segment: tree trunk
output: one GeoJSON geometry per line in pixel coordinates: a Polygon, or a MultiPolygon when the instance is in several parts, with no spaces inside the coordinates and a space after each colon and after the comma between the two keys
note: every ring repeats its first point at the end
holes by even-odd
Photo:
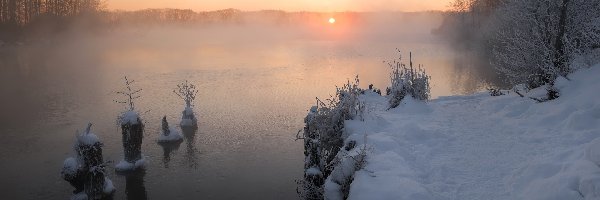
{"type": "Polygon", "coordinates": [[[566,26],[567,10],[567,6],[570,0],[563,0],[560,12],[558,28],[558,32],[555,39],[554,48],[555,51],[553,63],[555,70],[558,70],[558,76],[566,76],[570,71],[567,65],[567,59],[568,55],[566,55],[564,42],[565,32],[566,26]]]}

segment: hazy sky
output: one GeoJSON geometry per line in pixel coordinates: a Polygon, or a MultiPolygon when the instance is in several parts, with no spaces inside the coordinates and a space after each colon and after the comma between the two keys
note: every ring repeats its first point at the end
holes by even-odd
{"type": "Polygon", "coordinates": [[[229,8],[233,8],[250,11],[254,10],[275,9],[290,11],[319,11],[323,12],[342,11],[379,11],[383,10],[390,11],[412,11],[435,10],[442,10],[446,8],[450,0],[142,0],[107,0],[107,8],[114,9],[133,10],[149,8],[178,8],[191,9],[197,11],[215,10],[229,8]]]}

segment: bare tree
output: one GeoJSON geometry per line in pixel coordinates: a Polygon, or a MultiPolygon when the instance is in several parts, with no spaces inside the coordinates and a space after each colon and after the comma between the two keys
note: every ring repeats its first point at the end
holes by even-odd
{"type": "Polygon", "coordinates": [[[116,93],[124,96],[127,98],[124,100],[113,100],[117,103],[123,104],[127,104],[130,111],[133,111],[135,108],[134,104],[134,100],[139,98],[140,96],[138,93],[142,91],[142,89],[132,90],[131,86],[135,81],[136,80],[132,80],[130,81],[125,75],[124,80],[125,80],[126,90],[124,91],[119,91],[116,93]]]}
{"type": "Polygon", "coordinates": [[[186,107],[192,107],[193,105],[193,101],[195,100],[197,92],[196,86],[190,83],[189,84],[187,80],[183,83],[181,83],[177,85],[178,88],[172,91],[186,102],[186,107]]]}

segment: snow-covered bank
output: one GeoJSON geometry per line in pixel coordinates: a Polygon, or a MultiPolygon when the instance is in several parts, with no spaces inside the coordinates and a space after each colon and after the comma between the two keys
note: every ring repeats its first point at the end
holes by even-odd
{"type": "Polygon", "coordinates": [[[561,97],[555,100],[543,103],[511,93],[503,96],[493,97],[486,93],[463,96],[442,97],[426,103],[407,98],[396,108],[389,110],[387,98],[368,92],[360,97],[366,104],[364,121],[354,120],[345,122],[347,141],[354,140],[359,147],[366,142],[370,150],[366,157],[366,165],[354,174],[348,199],[549,199],[600,199],[600,82],[600,64],[588,69],[583,69],[569,76],[570,80],[558,80],[555,86],[561,91],[561,97]]]}

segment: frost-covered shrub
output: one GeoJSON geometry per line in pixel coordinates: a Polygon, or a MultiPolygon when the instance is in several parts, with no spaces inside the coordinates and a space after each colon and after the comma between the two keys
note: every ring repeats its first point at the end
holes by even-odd
{"type": "Polygon", "coordinates": [[[387,87],[386,93],[389,97],[389,108],[393,108],[397,107],[406,95],[410,95],[415,99],[425,101],[429,99],[430,95],[430,83],[429,85],[430,76],[427,75],[424,69],[422,69],[420,65],[417,70],[413,68],[412,59],[412,54],[410,54],[409,67],[402,63],[401,62],[401,57],[388,64],[392,70],[390,75],[391,85],[388,89],[387,87]]]}
{"type": "MultiPolygon", "coordinates": [[[[497,70],[505,74],[510,84],[526,84],[530,89],[546,85],[549,93],[546,98],[550,100],[558,97],[551,85],[559,77],[566,77],[575,70],[573,63],[577,57],[593,53],[600,43],[600,26],[598,22],[600,18],[600,5],[598,1],[580,0],[558,0],[554,1],[540,0],[504,0],[490,23],[492,33],[488,42],[493,47],[491,52],[493,56],[491,60],[497,70]]],[[[597,56],[594,60],[598,61],[597,56]]]]}
{"type": "Polygon", "coordinates": [[[341,87],[336,87],[336,95],[324,102],[317,98],[317,105],[311,108],[305,119],[305,126],[302,132],[302,137],[297,137],[304,139],[305,169],[304,180],[300,181],[301,186],[298,190],[299,195],[306,199],[323,199],[323,190],[322,185],[333,169],[334,161],[337,154],[343,145],[344,140],[342,136],[344,127],[344,120],[350,120],[361,116],[364,109],[364,104],[359,101],[358,97],[363,91],[358,87],[359,81],[358,75],[353,83],[349,81],[341,87]]]}
{"type": "Polygon", "coordinates": [[[505,95],[504,91],[503,93],[501,89],[497,88],[496,88],[491,87],[487,89],[491,97],[492,96],[500,96],[505,95]]]}
{"type": "MultiPolygon", "coordinates": [[[[380,95],[381,95],[381,90],[379,89],[374,87],[373,84],[370,84],[369,86],[369,90],[380,95]]],[[[361,93],[361,94],[365,94],[363,93],[365,92],[361,93]]]]}

